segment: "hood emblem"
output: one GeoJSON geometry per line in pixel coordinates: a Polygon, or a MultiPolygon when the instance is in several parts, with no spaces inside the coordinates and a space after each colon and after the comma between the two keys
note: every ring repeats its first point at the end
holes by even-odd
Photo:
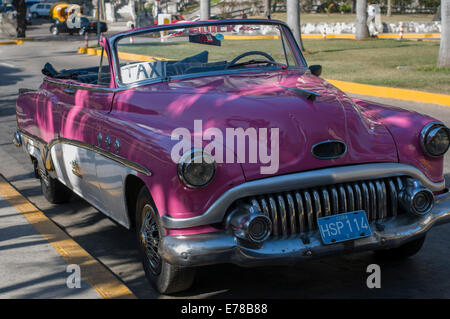
{"type": "Polygon", "coordinates": [[[311,150],[313,156],[319,159],[334,159],[342,157],[346,153],[347,149],[346,145],[343,141],[337,140],[328,140],[326,141],[320,142],[314,145],[311,150]]]}
{"type": "Polygon", "coordinates": [[[298,88],[294,88],[282,86],[279,86],[282,88],[289,91],[294,93],[298,95],[306,98],[309,100],[314,101],[316,98],[321,96],[322,95],[316,92],[302,89],[298,88]]]}

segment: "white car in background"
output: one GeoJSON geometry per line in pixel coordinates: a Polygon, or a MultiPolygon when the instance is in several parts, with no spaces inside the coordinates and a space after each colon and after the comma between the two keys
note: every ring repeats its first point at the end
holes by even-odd
{"type": "Polygon", "coordinates": [[[44,17],[48,17],[50,14],[50,10],[53,4],[49,3],[37,3],[33,5],[32,5],[29,10],[31,15],[32,15],[32,18],[44,17]]]}

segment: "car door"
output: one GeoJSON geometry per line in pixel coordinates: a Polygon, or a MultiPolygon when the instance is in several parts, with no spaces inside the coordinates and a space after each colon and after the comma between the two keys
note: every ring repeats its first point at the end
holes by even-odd
{"type": "Polygon", "coordinates": [[[45,5],[45,10],[43,10],[43,15],[47,16],[51,15],[50,14],[51,5],[50,4],[46,4],[48,5],[45,5]]]}
{"type": "MultiPolygon", "coordinates": [[[[104,211],[112,218],[123,225],[127,227],[129,226],[124,188],[126,177],[134,172],[127,164],[128,161],[123,150],[123,145],[125,141],[124,136],[128,136],[126,127],[109,113],[99,118],[98,146],[101,151],[96,154],[95,160],[100,193],[99,199],[102,203],[104,211]]],[[[102,70],[109,70],[111,75],[113,69],[110,63],[112,59],[103,59],[102,64],[102,70]]],[[[104,72],[98,76],[107,80],[109,76],[105,76],[104,72]]],[[[114,83],[113,78],[110,83],[114,83]]]]}
{"type": "Polygon", "coordinates": [[[109,82],[97,83],[98,70],[92,68],[87,70],[92,72],[84,75],[77,80],[72,80],[61,89],[56,92],[58,103],[58,111],[61,116],[61,122],[58,141],[51,149],[52,156],[58,176],[75,192],[100,210],[106,211],[101,196],[96,166],[99,142],[100,122],[110,110],[115,91],[109,88],[109,82]]]}
{"type": "Polygon", "coordinates": [[[44,5],[40,4],[36,6],[36,10],[35,10],[38,15],[40,16],[42,15],[43,7],[43,6],[44,5]]]}

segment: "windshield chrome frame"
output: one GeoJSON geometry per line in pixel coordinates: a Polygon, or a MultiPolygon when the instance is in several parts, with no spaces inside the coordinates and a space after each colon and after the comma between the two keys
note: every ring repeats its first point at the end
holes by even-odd
{"type": "MultiPolygon", "coordinates": [[[[271,25],[280,26],[281,35],[286,41],[285,45],[289,45],[294,58],[299,66],[297,67],[289,67],[287,71],[295,69],[304,70],[308,70],[306,61],[303,56],[297,42],[294,38],[291,30],[284,22],[276,20],[260,19],[234,19],[232,20],[225,20],[203,21],[181,23],[166,25],[162,25],[140,28],[115,34],[108,39],[111,55],[112,64],[114,67],[114,77],[116,88],[124,89],[137,87],[148,84],[166,82],[172,80],[191,78],[222,74],[225,75],[246,72],[250,71],[246,69],[239,69],[224,71],[222,70],[218,71],[195,73],[155,79],[150,79],[128,84],[122,83],[120,79],[120,63],[117,51],[117,45],[118,41],[124,38],[152,32],[167,31],[182,28],[232,24],[233,25],[247,25],[252,24],[271,25]]],[[[266,71],[272,71],[281,70],[278,68],[273,68],[269,69],[265,68],[266,71]]],[[[261,69],[251,71],[261,72],[261,69]]]]}

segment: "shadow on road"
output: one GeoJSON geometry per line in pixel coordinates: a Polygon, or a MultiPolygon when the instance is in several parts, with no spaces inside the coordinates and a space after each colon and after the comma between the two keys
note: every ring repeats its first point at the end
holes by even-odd
{"type": "Polygon", "coordinates": [[[0,86],[7,86],[16,84],[24,79],[24,76],[18,74],[23,70],[20,68],[16,67],[12,67],[0,62],[0,74],[2,75],[0,78],[0,86]]]}

